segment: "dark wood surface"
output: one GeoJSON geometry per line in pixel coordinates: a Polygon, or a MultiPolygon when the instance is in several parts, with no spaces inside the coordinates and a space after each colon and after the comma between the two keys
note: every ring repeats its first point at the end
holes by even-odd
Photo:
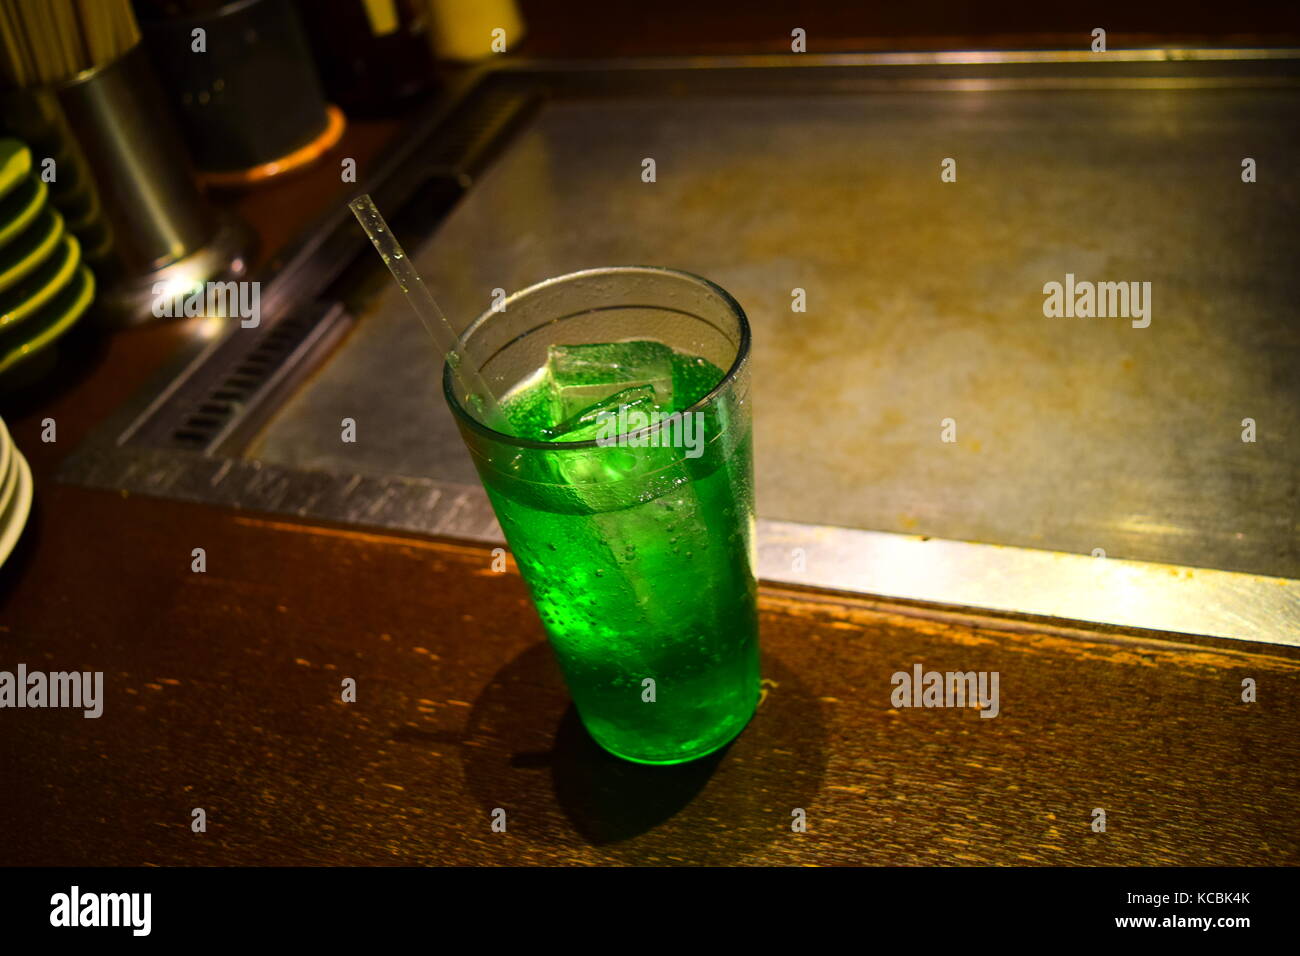
{"type": "Polygon", "coordinates": [[[525,55],[579,57],[603,56],[773,53],[790,52],[792,28],[805,29],[808,53],[920,50],[1090,49],[1092,29],[1105,28],[1109,49],[1178,45],[1290,46],[1300,41],[1300,6],[1268,0],[1240,0],[1231,4],[1190,4],[1176,0],[1148,0],[1142,3],[1102,1],[1079,5],[1012,0],[978,3],[950,0],[915,3],[849,3],[838,0],[792,3],[787,0],[657,0],[653,4],[611,3],[606,0],[519,0],[527,31],[518,50],[525,55]]]}
{"type": "MultiPolygon", "coordinates": [[[[667,863],[1300,864],[1300,797],[1296,783],[1300,650],[1246,643],[1055,626],[768,587],[761,592],[765,698],[752,725],[719,757],[678,768],[635,767],[602,754],[578,725],[517,572],[495,573],[485,547],[319,526],[61,485],[52,480],[58,463],[95,424],[134,393],[191,331],[183,321],[82,340],[64,356],[56,382],[0,400],[0,408],[36,474],[36,508],[16,552],[0,571],[0,669],[104,670],[105,716],[53,710],[0,710],[0,864],[667,863]],[[970,710],[892,710],[890,675],[918,663],[935,670],[998,670],[1002,715],[989,721],[970,710]],[[1240,702],[1241,679],[1259,682],[1259,703],[1240,702]],[[339,701],[343,677],[357,679],[357,703],[339,701]],[[207,549],[207,573],[190,571],[192,548],[207,549]],[[208,812],[207,833],[190,832],[192,808],[208,812]],[[58,442],[40,442],[43,418],[58,421],[58,442]],[[808,833],[790,832],[793,809],[807,811],[808,833]],[[1107,833],[1091,832],[1093,808],[1107,810],[1107,833]],[[493,809],[506,810],[507,832],[491,832],[493,809]]],[[[288,183],[297,199],[259,192],[239,202],[272,247],[337,192],[335,163],[288,183]]],[[[340,147],[380,155],[393,127],[356,125],[340,147]]]]}
{"type": "Polygon", "coordinates": [[[105,709],[98,721],[58,710],[5,711],[2,862],[11,864],[852,863],[1242,864],[1298,862],[1296,701],[1300,698],[1300,660],[1293,650],[1242,643],[1147,638],[992,621],[765,587],[762,635],[767,694],[753,723],[720,758],[673,769],[626,764],[597,750],[576,719],[515,569],[495,574],[487,548],[291,523],[199,506],[62,487],[45,482],[22,555],[4,574],[3,659],[35,668],[105,671],[105,709]],[[890,675],[917,662],[936,670],[999,670],[1002,714],[983,720],[973,710],[892,710],[890,675]],[[1259,681],[1259,703],[1239,702],[1243,676],[1259,681]],[[208,551],[207,573],[190,571],[192,547],[208,551]],[[194,807],[206,809],[208,833],[189,830],[194,807]],[[808,833],[790,832],[793,809],[807,811],[808,833]],[[344,677],[357,680],[357,702],[339,700],[344,677]],[[1107,833],[1089,829],[1097,806],[1108,812],[1107,833]],[[507,832],[491,832],[491,813],[506,810],[507,832]]]}

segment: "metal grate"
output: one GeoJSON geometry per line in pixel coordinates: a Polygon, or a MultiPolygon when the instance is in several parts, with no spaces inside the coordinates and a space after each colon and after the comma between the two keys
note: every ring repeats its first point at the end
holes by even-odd
{"type": "Polygon", "coordinates": [[[263,333],[248,352],[234,358],[217,384],[198,400],[179,412],[181,423],[172,430],[169,445],[190,450],[204,450],[210,447],[249,405],[257,394],[266,387],[287,358],[297,350],[314,329],[317,314],[310,312],[299,312],[288,317],[263,333]]]}
{"type": "MultiPolygon", "coordinates": [[[[373,253],[342,206],[315,227],[263,275],[263,330],[233,328],[225,339],[144,410],[121,435],[119,444],[207,453],[239,453],[238,441],[253,436],[286,388],[307,376],[351,322],[345,303],[351,290],[373,273],[373,253]]],[[[452,115],[407,143],[402,152],[407,161],[367,187],[389,211],[394,230],[425,234],[461,199],[467,186],[489,161],[494,150],[538,103],[537,95],[487,83],[453,109],[452,115]]]]}

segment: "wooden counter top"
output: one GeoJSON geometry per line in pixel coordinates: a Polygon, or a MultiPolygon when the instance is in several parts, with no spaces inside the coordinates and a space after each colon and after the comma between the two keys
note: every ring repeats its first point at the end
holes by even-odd
{"type": "Polygon", "coordinates": [[[6,864],[872,863],[1273,864],[1298,862],[1295,728],[1300,668],[1294,649],[1227,642],[1169,640],[1030,626],[765,587],[762,595],[765,698],[753,723],[721,758],[669,769],[628,765],[599,751],[579,726],[517,572],[493,573],[487,548],[289,523],[194,505],[62,487],[40,479],[38,513],[3,581],[3,668],[104,670],[104,714],[93,721],[67,710],[5,711],[6,786],[0,789],[0,840],[6,864]],[[986,720],[970,709],[892,710],[890,675],[919,662],[927,669],[1000,671],[1001,714],[986,720]],[[1243,676],[1259,682],[1260,703],[1239,702],[1243,676]],[[190,572],[192,547],[207,549],[208,571],[190,572]],[[507,833],[491,832],[491,813],[500,806],[507,813],[507,833]],[[339,701],[344,677],[357,680],[357,702],[339,701]],[[195,806],[207,812],[207,833],[189,830],[195,806]],[[807,811],[808,833],[789,829],[795,808],[807,811]],[[1089,829],[1096,807],[1107,810],[1107,833],[1089,829]]]}

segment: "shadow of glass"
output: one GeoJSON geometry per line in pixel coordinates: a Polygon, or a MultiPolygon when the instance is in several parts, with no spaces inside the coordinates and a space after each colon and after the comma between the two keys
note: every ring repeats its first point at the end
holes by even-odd
{"type": "Polygon", "coordinates": [[[791,832],[792,812],[810,805],[821,790],[826,761],[825,733],[820,703],[805,690],[795,674],[771,656],[763,659],[764,697],[753,720],[732,744],[701,760],[670,766],[648,766],[625,761],[608,754],[589,736],[572,705],[548,645],[537,643],[501,669],[475,702],[460,750],[469,788],[484,809],[506,808],[511,834],[544,844],[583,845],[600,849],[599,858],[645,863],[672,862],[720,863],[734,861],[791,832]]]}

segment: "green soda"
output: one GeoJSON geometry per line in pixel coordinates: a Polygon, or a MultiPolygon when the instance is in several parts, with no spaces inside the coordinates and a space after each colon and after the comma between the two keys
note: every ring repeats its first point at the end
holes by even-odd
{"type": "Polygon", "coordinates": [[[551,348],[547,363],[504,395],[501,406],[523,446],[489,458],[474,454],[484,485],[554,648],[583,723],[599,745],[622,758],[644,763],[671,764],[703,757],[730,742],[753,716],[759,692],[751,437],[746,376],[702,402],[724,379],[723,371],[706,360],[647,340],[551,348]]]}

